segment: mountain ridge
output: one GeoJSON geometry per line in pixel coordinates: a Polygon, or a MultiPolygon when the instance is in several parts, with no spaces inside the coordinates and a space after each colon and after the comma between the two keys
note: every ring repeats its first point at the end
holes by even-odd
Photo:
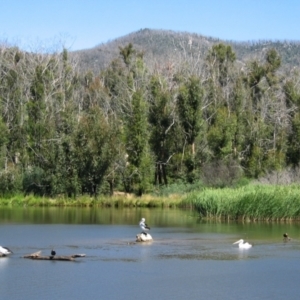
{"type": "Polygon", "coordinates": [[[221,43],[230,45],[236,54],[237,59],[243,62],[256,58],[261,58],[266,49],[275,48],[279,54],[282,60],[282,64],[283,68],[295,67],[300,67],[300,41],[279,41],[266,40],[238,42],[205,36],[195,33],[166,30],[151,29],[145,28],[128,34],[107,42],[88,49],[73,51],[72,54],[78,58],[80,68],[85,71],[90,70],[97,73],[104,69],[109,65],[111,61],[119,56],[119,47],[123,47],[131,43],[136,50],[144,53],[144,58],[147,65],[155,62],[159,64],[178,59],[187,55],[200,55],[203,60],[211,47],[216,44],[221,43]]]}

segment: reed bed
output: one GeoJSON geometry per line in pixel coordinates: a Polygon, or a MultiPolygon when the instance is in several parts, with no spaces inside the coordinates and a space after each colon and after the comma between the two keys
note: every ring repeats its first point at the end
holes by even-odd
{"type": "Polygon", "coordinates": [[[161,196],[145,195],[142,197],[138,197],[133,195],[111,196],[101,196],[97,198],[88,196],[82,196],[75,198],[59,197],[54,199],[46,197],[39,197],[32,195],[22,196],[24,195],[18,195],[8,198],[0,198],[0,206],[19,207],[80,207],[120,207],[118,208],[127,207],[147,207],[151,208],[158,207],[164,208],[179,207],[181,202],[182,196],[177,195],[161,196]]]}
{"type": "Polygon", "coordinates": [[[212,189],[207,188],[200,192],[194,192],[187,195],[182,201],[182,205],[188,206],[198,211],[201,217],[207,218],[211,218],[243,220],[266,220],[270,221],[287,220],[300,220],[300,186],[274,186],[250,185],[248,186],[238,188],[212,189]]]}

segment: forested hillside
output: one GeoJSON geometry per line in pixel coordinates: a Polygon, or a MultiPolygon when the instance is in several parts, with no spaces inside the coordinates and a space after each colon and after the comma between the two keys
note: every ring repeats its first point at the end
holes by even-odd
{"type": "MultiPolygon", "coordinates": [[[[16,48],[2,47],[0,53],[0,96],[1,104],[0,135],[0,194],[5,195],[20,192],[54,196],[63,195],[75,197],[81,194],[97,195],[121,190],[139,195],[153,191],[156,187],[179,183],[194,183],[201,182],[206,185],[222,187],[235,185],[243,178],[255,179],[275,171],[297,168],[300,158],[300,111],[299,68],[296,64],[298,55],[281,54],[285,46],[280,48],[255,46],[255,53],[239,48],[235,45],[204,38],[202,43],[192,36],[186,41],[184,35],[175,43],[171,37],[167,48],[164,34],[151,38],[151,30],[132,35],[145,35],[145,43],[149,43],[149,50],[135,44],[115,41],[107,44],[107,48],[115,43],[114,51],[107,50],[109,54],[102,62],[94,60],[95,64],[99,63],[96,69],[84,67],[77,53],[68,53],[65,49],[60,53],[49,54],[25,53],[16,48]],[[151,46],[160,44],[157,57],[151,46]],[[168,50],[172,45],[174,52],[168,50]]],[[[293,44],[289,50],[296,53],[298,46],[293,44]]],[[[104,44],[101,51],[106,51],[104,44]]]]}
{"type": "Polygon", "coordinates": [[[245,62],[251,59],[262,59],[267,49],[274,48],[280,56],[282,61],[282,68],[290,68],[296,66],[300,66],[300,42],[280,41],[255,41],[241,42],[225,41],[215,38],[202,36],[194,33],[159,30],[142,29],[138,31],[97,46],[91,49],[85,49],[81,51],[77,51],[70,54],[77,57],[81,69],[85,70],[91,70],[97,73],[107,67],[112,60],[119,54],[119,46],[123,47],[131,43],[138,51],[143,52],[145,62],[149,68],[153,67],[162,63],[170,62],[174,63],[186,59],[204,60],[210,48],[214,45],[219,43],[223,43],[231,46],[236,55],[236,61],[245,62]]]}

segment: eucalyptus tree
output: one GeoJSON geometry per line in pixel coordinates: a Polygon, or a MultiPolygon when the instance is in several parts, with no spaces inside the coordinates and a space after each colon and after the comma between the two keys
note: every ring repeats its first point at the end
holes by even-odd
{"type": "MultiPolygon", "coordinates": [[[[105,119],[109,121],[112,126],[113,122],[116,129],[120,133],[123,126],[125,117],[124,116],[122,103],[127,102],[121,99],[122,92],[125,88],[121,82],[124,78],[126,82],[125,76],[119,75],[125,70],[121,68],[118,72],[115,68],[118,64],[116,60],[111,63],[108,69],[96,76],[91,72],[86,73],[82,81],[84,89],[81,94],[82,95],[81,99],[80,108],[81,114],[85,114],[97,107],[99,108],[105,119]],[[123,79],[118,78],[119,76],[123,79]]],[[[126,153],[124,143],[120,134],[116,134],[115,146],[117,150],[116,151],[115,159],[111,165],[105,177],[109,185],[109,190],[110,194],[113,194],[116,184],[117,189],[123,169],[126,167],[126,153]]]]}
{"type": "Polygon", "coordinates": [[[7,171],[7,165],[17,167],[16,163],[24,153],[25,147],[24,137],[25,133],[24,126],[24,121],[26,117],[25,104],[26,106],[26,92],[28,89],[28,80],[26,74],[26,68],[27,60],[26,55],[17,48],[4,48],[0,53],[0,86],[1,116],[3,121],[6,125],[8,135],[8,139],[5,145],[5,158],[6,162],[5,167],[7,171]]]}
{"type": "Polygon", "coordinates": [[[221,87],[227,86],[230,79],[230,75],[232,72],[233,68],[232,68],[234,63],[236,59],[236,56],[232,49],[231,45],[226,45],[222,43],[221,43],[214,45],[209,52],[207,57],[206,59],[208,63],[209,63],[211,67],[211,71],[215,72],[215,75],[217,80],[221,87]]]}
{"type": "Polygon", "coordinates": [[[82,114],[73,134],[73,147],[74,163],[76,166],[78,180],[81,187],[81,193],[87,193],[93,196],[97,197],[99,193],[99,190],[105,179],[105,177],[114,160],[117,153],[117,144],[118,130],[110,118],[106,118],[99,107],[91,107],[89,111],[82,114]]]}
{"type": "Polygon", "coordinates": [[[161,76],[153,76],[149,86],[150,91],[149,96],[149,121],[151,128],[150,144],[156,160],[155,165],[155,184],[168,184],[168,172],[170,161],[175,152],[173,142],[174,142],[176,117],[175,113],[176,111],[175,101],[173,101],[174,96],[172,92],[168,89],[166,84],[161,76]]]}
{"type": "Polygon", "coordinates": [[[286,105],[290,119],[290,129],[288,132],[288,140],[287,159],[287,163],[295,167],[299,166],[300,160],[300,110],[299,112],[300,106],[300,90],[299,79],[300,77],[298,72],[293,72],[289,78],[285,81],[283,88],[285,97],[286,105]]]}
{"type": "Polygon", "coordinates": [[[140,53],[133,48],[132,44],[120,48],[119,57],[111,62],[107,69],[100,73],[100,77],[104,88],[109,98],[109,105],[113,113],[124,123],[124,119],[129,118],[132,110],[132,96],[137,90],[146,88],[147,81],[146,77],[148,76],[147,69],[143,60],[143,53],[140,53]]]}
{"type": "Polygon", "coordinates": [[[208,53],[206,60],[206,74],[207,78],[204,83],[205,89],[205,102],[203,114],[207,124],[207,142],[210,153],[208,161],[218,161],[236,159],[238,144],[237,135],[239,119],[238,112],[241,116],[241,105],[242,91],[241,84],[235,63],[236,61],[236,56],[231,47],[231,46],[220,43],[213,46],[208,53]]]}
{"type": "Polygon", "coordinates": [[[264,79],[265,73],[265,69],[263,65],[259,60],[253,60],[247,63],[244,81],[249,96],[247,97],[248,103],[248,130],[245,135],[247,142],[247,147],[245,155],[245,159],[244,163],[245,169],[247,175],[253,177],[257,177],[261,173],[263,160],[263,149],[261,144],[264,139],[263,136],[267,129],[265,126],[263,119],[260,113],[265,89],[264,79]]]}
{"type": "Polygon", "coordinates": [[[203,97],[203,90],[200,81],[198,77],[191,76],[186,83],[181,86],[178,93],[177,99],[178,113],[182,127],[183,127],[186,137],[187,144],[191,147],[191,154],[194,155],[195,153],[195,140],[199,133],[201,129],[202,121],[202,112],[201,112],[203,97]]]}
{"type": "Polygon", "coordinates": [[[232,158],[239,161],[243,165],[246,155],[247,147],[248,147],[246,138],[248,130],[249,122],[249,115],[251,118],[252,112],[249,108],[249,97],[247,88],[243,85],[243,74],[242,74],[236,78],[232,91],[232,98],[231,102],[233,103],[232,110],[233,115],[236,120],[236,126],[235,131],[232,137],[232,158]]]}
{"type": "Polygon", "coordinates": [[[121,128],[122,138],[125,147],[120,147],[124,153],[119,153],[118,159],[115,165],[119,166],[113,174],[122,178],[124,189],[128,192],[133,192],[141,194],[148,190],[150,185],[153,163],[148,141],[149,136],[148,131],[148,122],[147,117],[148,113],[147,92],[147,87],[149,74],[143,59],[143,54],[134,49],[132,43],[120,48],[119,58],[113,61],[106,71],[101,74],[108,95],[110,99],[110,106],[118,121],[121,128]],[[126,163],[117,163],[124,159],[126,156],[126,163]]]}
{"type": "Polygon", "coordinates": [[[286,106],[283,89],[281,84],[283,77],[279,72],[281,65],[281,58],[275,49],[269,49],[266,54],[266,60],[265,64],[266,74],[266,80],[268,84],[267,97],[269,100],[267,104],[268,108],[268,114],[267,121],[272,128],[268,153],[266,163],[269,169],[274,170],[282,170],[286,165],[286,159],[288,139],[289,115],[286,106]]]}
{"type": "Polygon", "coordinates": [[[31,97],[27,104],[28,118],[27,124],[28,144],[28,149],[31,154],[31,164],[36,166],[40,166],[43,162],[42,152],[42,142],[46,133],[47,129],[46,124],[44,123],[46,112],[45,97],[46,99],[46,88],[44,80],[44,66],[40,65],[36,67],[35,74],[30,90],[31,97]]]}
{"type": "Polygon", "coordinates": [[[28,76],[31,80],[30,83],[28,99],[26,105],[27,111],[27,115],[25,124],[27,141],[27,156],[23,158],[24,166],[26,171],[25,175],[31,178],[35,168],[44,176],[45,182],[43,183],[47,188],[41,192],[52,194],[64,192],[63,184],[66,173],[64,172],[66,167],[65,158],[61,154],[66,154],[63,150],[63,145],[69,141],[68,137],[72,131],[74,122],[77,114],[74,89],[78,89],[78,85],[76,75],[76,69],[73,61],[68,61],[68,52],[64,49],[62,53],[44,54],[37,54],[31,58],[28,76]]]}
{"type": "Polygon", "coordinates": [[[6,196],[21,191],[21,187],[19,184],[18,186],[20,174],[16,168],[8,162],[7,157],[7,145],[9,141],[9,131],[6,125],[0,117],[0,196],[6,196]]]}
{"type": "Polygon", "coordinates": [[[264,61],[252,60],[248,65],[245,80],[246,85],[249,90],[249,129],[247,133],[247,137],[249,146],[248,151],[248,163],[246,163],[246,169],[249,175],[256,177],[263,173],[268,169],[277,169],[285,166],[285,149],[286,138],[285,131],[287,127],[287,120],[284,111],[283,95],[279,83],[280,78],[278,72],[281,64],[281,60],[278,54],[274,49],[270,49],[265,53],[264,61]]]}
{"type": "Polygon", "coordinates": [[[226,105],[229,112],[231,111],[231,107],[230,98],[231,90],[235,80],[234,74],[236,70],[234,66],[236,60],[236,56],[230,45],[226,45],[222,43],[218,43],[220,44],[213,45],[208,54],[206,58],[206,69],[208,78],[207,79],[206,90],[207,88],[209,99],[209,109],[213,115],[218,107],[226,105]]]}
{"type": "Polygon", "coordinates": [[[52,162],[51,167],[52,171],[55,175],[53,187],[58,194],[67,193],[69,196],[78,194],[78,184],[77,171],[75,161],[75,152],[72,138],[74,129],[76,128],[81,111],[79,102],[81,101],[82,92],[82,88],[80,84],[80,77],[78,73],[77,64],[75,60],[71,59],[67,50],[63,49],[62,53],[58,53],[55,57],[57,61],[57,67],[53,75],[53,80],[52,84],[54,88],[51,99],[51,106],[47,109],[52,115],[48,121],[50,123],[54,122],[54,127],[52,133],[52,137],[49,141],[49,149],[51,148],[49,159],[52,162]]]}
{"type": "Polygon", "coordinates": [[[23,158],[26,169],[24,181],[24,187],[27,192],[33,192],[39,194],[51,194],[52,186],[52,176],[55,162],[51,158],[53,154],[53,143],[55,135],[55,113],[53,97],[57,88],[53,82],[56,82],[57,61],[54,57],[50,57],[45,61],[43,56],[42,62],[37,60],[32,79],[30,89],[30,95],[26,105],[28,115],[25,123],[27,136],[27,159],[23,158]]]}
{"type": "Polygon", "coordinates": [[[119,53],[127,67],[129,67],[131,63],[132,58],[136,53],[136,51],[133,46],[132,43],[129,43],[129,44],[123,47],[119,47],[120,52],[119,53]]]}
{"type": "MultiPolygon", "coordinates": [[[[185,136],[185,142],[187,146],[188,152],[184,159],[189,175],[193,174],[195,167],[195,141],[200,132],[203,127],[202,109],[203,95],[203,89],[201,85],[199,77],[191,76],[179,89],[177,99],[177,112],[179,117],[180,123],[183,129],[185,136]]],[[[183,148],[183,154],[185,151],[185,144],[183,148]]],[[[193,180],[191,176],[189,180],[193,180]]]]}
{"type": "Polygon", "coordinates": [[[150,185],[153,180],[153,159],[150,151],[149,142],[149,126],[147,118],[148,112],[148,107],[142,90],[137,90],[132,96],[132,111],[130,117],[126,123],[125,135],[126,151],[128,155],[128,160],[127,175],[124,179],[124,184],[127,191],[134,192],[139,195],[141,195],[150,189],[150,185]]]}

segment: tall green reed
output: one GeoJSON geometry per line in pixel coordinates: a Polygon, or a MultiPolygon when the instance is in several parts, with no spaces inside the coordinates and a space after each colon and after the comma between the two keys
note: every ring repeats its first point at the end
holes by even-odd
{"type": "Polygon", "coordinates": [[[187,195],[182,201],[182,205],[192,207],[197,210],[202,217],[209,218],[241,219],[258,220],[293,220],[300,219],[300,186],[293,185],[289,186],[274,186],[250,185],[245,187],[235,188],[214,189],[206,188],[199,192],[194,192],[187,195]]]}

